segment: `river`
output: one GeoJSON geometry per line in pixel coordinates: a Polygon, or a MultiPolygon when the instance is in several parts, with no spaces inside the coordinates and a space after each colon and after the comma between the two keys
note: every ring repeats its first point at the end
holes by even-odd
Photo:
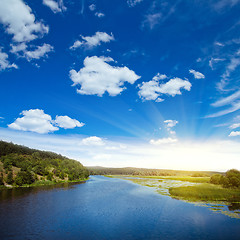
{"type": "Polygon", "coordinates": [[[64,239],[93,240],[107,240],[111,239],[116,240],[142,240],[185,239],[183,240],[194,239],[208,240],[215,239],[240,239],[240,220],[236,219],[214,212],[203,206],[198,206],[158,194],[151,189],[131,182],[126,180],[103,177],[104,176],[92,176],[86,183],[78,184],[65,184],[53,186],[29,188],[9,189],[0,191],[0,239],[35,239],[55,239],[59,240],[64,239]]]}

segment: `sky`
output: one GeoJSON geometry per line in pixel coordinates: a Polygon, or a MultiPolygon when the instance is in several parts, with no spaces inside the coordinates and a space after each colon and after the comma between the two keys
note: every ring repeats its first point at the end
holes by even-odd
{"type": "Polygon", "coordinates": [[[0,139],[34,148],[56,152],[77,160],[87,166],[160,168],[158,169],[210,170],[225,171],[232,168],[240,169],[240,20],[239,16],[240,0],[86,0],[0,0],[0,139]]]}

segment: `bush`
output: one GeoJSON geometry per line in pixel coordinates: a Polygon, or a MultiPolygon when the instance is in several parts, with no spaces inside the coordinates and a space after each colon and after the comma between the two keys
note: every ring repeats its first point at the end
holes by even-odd
{"type": "Polygon", "coordinates": [[[13,172],[11,171],[10,170],[7,176],[6,182],[9,184],[13,184],[14,180],[13,179],[13,172]]]}
{"type": "Polygon", "coordinates": [[[35,180],[34,176],[31,172],[27,171],[20,171],[17,175],[15,181],[15,183],[19,186],[21,186],[25,184],[32,184],[35,180]]]}
{"type": "Polygon", "coordinates": [[[210,179],[210,183],[215,184],[222,185],[223,187],[230,188],[239,188],[240,186],[240,171],[239,171],[235,169],[232,169],[227,171],[225,176],[218,174],[213,175],[210,179]]]}
{"type": "Polygon", "coordinates": [[[210,181],[210,183],[219,185],[222,184],[222,178],[223,176],[219,174],[213,174],[215,175],[211,176],[210,181]]]}

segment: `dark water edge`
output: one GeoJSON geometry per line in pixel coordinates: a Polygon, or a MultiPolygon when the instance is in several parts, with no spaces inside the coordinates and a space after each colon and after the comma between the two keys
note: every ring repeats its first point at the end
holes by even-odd
{"type": "Polygon", "coordinates": [[[105,239],[123,240],[142,239],[224,239],[240,239],[240,220],[230,218],[219,213],[215,213],[204,207],[194,205],[157,194],[152,190],[145,187],[134,184],[125,180],[108,178],[101,176],[93,176],[85,183],[63,183],[59,185],[54,185],[30,188],[0,190],[0,239],[78,239],[89,240],[94,239],[98,240],[105,239]]]}

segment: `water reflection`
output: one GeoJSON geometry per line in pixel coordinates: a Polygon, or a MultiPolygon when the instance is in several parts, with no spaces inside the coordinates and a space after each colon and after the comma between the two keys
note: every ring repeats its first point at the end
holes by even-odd
{"type": "Polygon", "coordinates": [[[18,198],[28,196],[31,194],[37,194],[40,192],[46,191],[61,190],[68,190],[73,188],[77,185],[79,184],[83,184],[85,182],[82,182],[78,183],[61,183],[52,185],[48,185],[35,187],[26,187],[18,188],[4,189],[0,190],[0,202],[8,200],[7,201],[11,200],[13,201],[17,199],[18,198]]]}

